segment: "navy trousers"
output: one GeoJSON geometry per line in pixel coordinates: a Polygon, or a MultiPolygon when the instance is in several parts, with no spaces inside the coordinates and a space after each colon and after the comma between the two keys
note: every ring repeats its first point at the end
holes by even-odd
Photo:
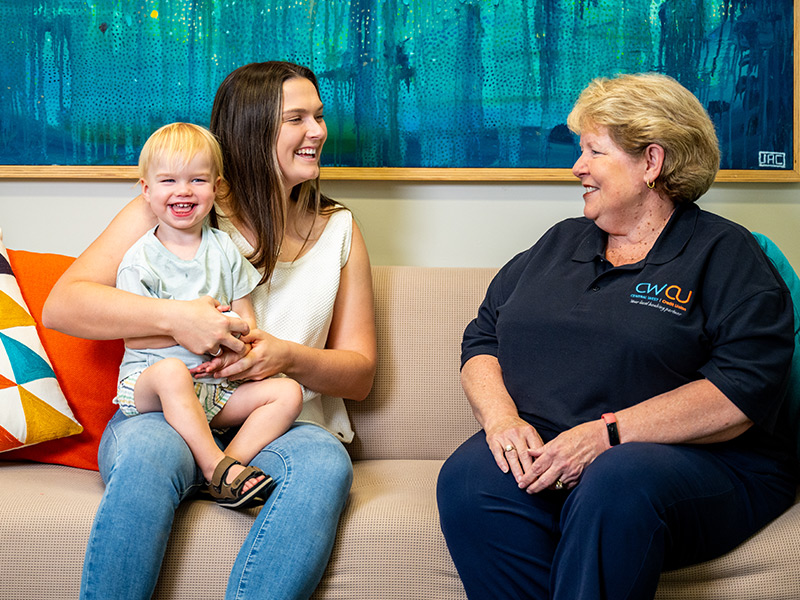
{"type": "Polygon", "coordinates": [[[481,431],[464,443],[445,463],[438,478],[437,495],[442,530],[469,599],[606,600],[653,599],[661,571],[708,560],[727,552],[786,510],[793,502],[796,484],[793,474],[760,457],[716,446],[667,445],[644,443],[621,444],[603,453],[586,469],[578,485],[572,491],[546,491],[531,496],[518,488],[512,474],[503,474],[496,465],[481,431]]]}

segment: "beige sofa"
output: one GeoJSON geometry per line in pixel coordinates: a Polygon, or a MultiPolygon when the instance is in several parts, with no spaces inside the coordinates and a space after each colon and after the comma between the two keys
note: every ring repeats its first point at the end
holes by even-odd
{"type": "MultiPolygon", "coordinates": [[[[357,436],[350,448],[356,475],[330,563],[314,598],[440,600],[466,598],[439,529],[434,487],[441,464],[454,448],[478,429],[461,390],[458,375],[460,340],[464,327],[475,312],[494,271],[490,269],[452,269],[375,266],[374,271],[380,360],[374,387],[366,402],[348,404],[357,436]]],[[[103,487],[97,472],[56,465],[0,462],[0,599],[62,600],[77,598],[84,548],[103,487]]],[[[698,566],[664,574],[658,593],[658,599],[800,599],[800,503],[786,514],[726,556],[698,566]]],[[[222,509],[207,501],[196,500],[180,506],[155,598],[222,599],[228,571],[257,509],[241,512],[222,509]]]]}

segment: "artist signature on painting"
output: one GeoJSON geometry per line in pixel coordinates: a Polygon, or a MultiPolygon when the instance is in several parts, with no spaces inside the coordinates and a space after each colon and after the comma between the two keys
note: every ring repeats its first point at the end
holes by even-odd
{"type": "Polygon", "coordinates": [[[776,168],[786,168],[786,156],[784,152],[763,151],[759,151],[759,167],[776,168]]]}

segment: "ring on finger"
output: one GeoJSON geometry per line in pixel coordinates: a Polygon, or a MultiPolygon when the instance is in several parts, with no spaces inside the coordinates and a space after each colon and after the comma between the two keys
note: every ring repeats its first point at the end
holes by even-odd
{"type": "Polygon", "coordinates": [[[561,490],[564,488],[564,484],[560,478],[555,482],[554,489],[557,490],[561,490]]]}
{"type": "Polygon", "coordinates": [[[219,357],[223,350],[222,346],[219,346],[216,352],[212,353],[210,353],[211,356],[215,357],[219,357]]]}
{"type": "Polygon", "coordinates": [[[515,450],[514,446],[510,444],[509,444],[505,446],[504,451],[505,452],[509,452],[515,450]]]}

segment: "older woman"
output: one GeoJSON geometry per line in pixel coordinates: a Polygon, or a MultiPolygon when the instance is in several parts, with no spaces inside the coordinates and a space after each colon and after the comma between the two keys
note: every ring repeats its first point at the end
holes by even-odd
{"type": "Polygon", "coordinates": [[[720,161],[714,127],[697,99],[670,77],[648,74],[594,80],[581,95],[567,122],[580,137],[581,154],[572,170],[584,186],[584,216],[555,225],[534,246],[508,263],[493,281],[475,319],[466,328],[462,349],[462,383],[482,431],[466,442],[444,464],[437,487],[442,529],[469,598],[612,598],[653,598],[661,571],[709,559],[724,554],[786,509],[792,502],[797,481],[786,433],[777,419],[793,349],[792,311],[787,289],[748,231],[693,204],[711,185],[720,161]]]}

